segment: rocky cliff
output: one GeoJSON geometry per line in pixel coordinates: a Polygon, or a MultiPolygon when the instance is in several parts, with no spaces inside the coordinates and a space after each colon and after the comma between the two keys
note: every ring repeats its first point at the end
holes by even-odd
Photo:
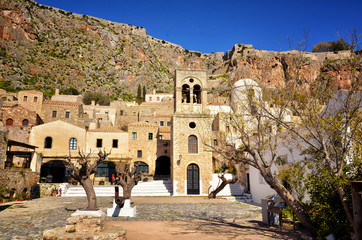
{"type": "MultiPolygon", "coordinates": [[[[250,45],[235,45],[232,50],[225,53],[215,53],[205,54],[184,49],[178,45],[148,36],[145,28],[125,24],[112,22],[89,16],[76,14],[47,6],[41,5],[31,0],[0,0],[0,87],[10,90],[21,89],[36,89],[44,91],[48,94],[52,94],[55,88],[75,87],[80,91],[101,91],[106,92],[115,98],[130,98],[130,92],[136,93],[138,84],[144,85],[150,90],[154,88],[159,91],[171,92],[173,87],[172,77],[174,69],[203,69],[208,71],[210,77],[211,87],[215,87],[229,80],[234,81],[241,78],[249,78],[272,85],[279,84],[292,75],[292,70],[297,62],[306,81],[311,81],[318,77],[327,64],[348,58],[348,53],[332,53],[304,54],[301,62],[296,61],[300,59],[299,52],[275,52],[256,50],[250,45]]],[[[333,75],[340,75],[332,67],[333,75]]],[[[339,78],[343,80],[343,73],[339,78]]]]}

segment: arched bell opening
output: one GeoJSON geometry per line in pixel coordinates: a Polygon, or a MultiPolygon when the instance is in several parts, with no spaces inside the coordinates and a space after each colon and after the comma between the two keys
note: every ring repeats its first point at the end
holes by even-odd
{"type": "Polygon", "coordinates": [[[190,86],[186,84],[182,85],[182,103],[190,103],[190,86]]]}
{"type": "Polygon", "coordinates": [[[193,103],[201,104],[201,86],[199,85],[195,85],[193,88],[193,103]]]}

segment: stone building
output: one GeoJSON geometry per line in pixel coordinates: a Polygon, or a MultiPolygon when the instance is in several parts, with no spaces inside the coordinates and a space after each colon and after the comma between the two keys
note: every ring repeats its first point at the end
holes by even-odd
{"type": "Polygon", "coordinates": [[[105,126],[116,126],[117,107],[113,106],[101,106],[97,104],[95,104],[95,101],[92,101],[91,105],[84,105],[84,111],[85,117],[83,118],[90,119],[94,119],[94,122],[90,124],[90,128],[88,129],[92,129],[99,128],[105,126]]]}
{"type": "Polygon", "coordinates": [[[102,163],[95,174],[95,183],[102,181],[108,181],[115,169],[114,165],[125,161],[129,161],[128,154],[128,133],[112,127],[104,127],[97,129],[93,129],[88,131],[83,128],[74,125],[60,120],[33,127],[30,136],[30,143],[38,147],[37,151],[42,157],[39,163],[41,167],[40,175],[43,179],[49,174],[53,176],[54,182],[59,182],[68,181],[69,176],[66,171],[65,162],[70,154],[73,162],[79,157],[79,151],[86,153],[90,153],[90,161],[96,160],[99,150],[105,151],[110,153],[106,162],[102,163]]]}
{"type": "Polygon", "coordinates": [[[42,105],[41,118],[42,118],[44,122],[50,122],[60,120],[76,125],[84,126],[83,125],[83,104],[78,102],[52,101],[54,100],[45,100],[42,105]]]}
{"type": "Polygon", "coordinates": [[[128,124],[129,142],[129,147],[128,145],[129,152],[129,156],[134,163],[138,163],[140,167],[140,171],[151,174],[156,172],[156,168],[157,150],[158,130],[158,126],[154,124],[145,122],[139,122],[135,123],[128,124]]]}
{"type": "Polygon", "coordinates": [[[42,106],[43,100],[43,93],[39,91],[31,90],[27,91],[20,91],[18,94],[18,102],[20,106],[22,106],[31,111],[34,111],[40,115],[41,115],[42,106]]]}
{"type": "MultiPolygon", "coordinates": [[[[43,121],[35,111],[31,111],[23,107],[16,104],[15,105],[6,103],[2,105],[2,122],[4,126],[3,128],[7,133],[7,137],[8,141],[15,141],[23,144],[16,144],[11,147],[11,154],[8,150],[7,163],[7,165],[12,166],[14,165],[20,167],[29,167],[29,163],[31,158],[32,158],[32,154],[27,154],[28,150],[27,145],[29,142],[29,134],[33,126],[43,124],[43,121]],[[16,152],[20,153],[14,155],[16,152]]],[[[10,146],[8,145],[9,150],[10,150],[10,146]]]]}
{"type": "Polygon", "coordinates": [[[167,93],[156,93],[156,92],[155,88],[152,93],[153,94],[146,94],[145,99],[146,102],[153,102],[157,103],[162,102],[173,102],[173,94],[167,93]]]}
{"type": "Polygon", "coordinates": [[[17,104],[13,105],[3,104],[2,113],[2,122],[4,126],[6,126],[27,127],[39,125],[43,123],[43,122],[39,115],[34,111],[28,110],[28,108],[26,108],[17,104]]]}
{"type": "Polygon", "coordinates": [[[174,88],[174,107],[175,111],[172,118],[171,143],[172,152],[171,157],[171,177],[173,184],[173,195],[200,194],[208,194],[209,183],[212,179],[213,170],[212,157],[212,152],[207,150],[204,141],[208,141],[207,138],[210,133],[213,120],[213,116],[209,114],[207,106],[207,75],[206,71],[196,70],[176,70],[174,80],[175,87],[174,88]]]}

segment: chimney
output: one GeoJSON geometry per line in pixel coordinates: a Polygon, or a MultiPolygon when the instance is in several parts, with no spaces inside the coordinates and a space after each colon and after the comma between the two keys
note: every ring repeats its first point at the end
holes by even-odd
{"type": "Polygon", "coordinates": [[[59,95],[59,89],[56,89],[55,91],[55,95],[59,95]]]}
{"type": "Polygon", "coordinates": [[[95,106],[95,100],[92,100],[91,102],[91,106],[95,106]]]}
{"type": "Polygon", "coordinates": [[[156,93],[156,90],[154,88],[153,90],[153,95],[157,94],[156,93]]]}

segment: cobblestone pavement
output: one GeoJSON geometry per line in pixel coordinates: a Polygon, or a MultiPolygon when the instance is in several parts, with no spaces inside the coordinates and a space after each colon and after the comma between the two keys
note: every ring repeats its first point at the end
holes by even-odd
{"type": "MultiPolygon", "coordinates": [[[[82,197],[73,198],[51,197],[47,197],[30,201],[4,203],[0,205],[0,239],[40,239],[44,230],[59,227],[65,226],[65,221],[75,210],[87,207],[87,199],[82,197]]],[[[208,220],[239,219],[261,217],[261,208],[256,206],[224,200],[206,200],[199,197],[191,198],[185,198],[185,201],[176,197],[168,198],[156,198],[148,202],[144,200],[139,201],[135,200],[137,208],[137,214],[135,218],[126,218],[122,217],[114,218],[109,218],[110,221],[126,221],[128,220],[137,221],[191,220],[196,219],[208,220]]],[[[106,209],[112,207],[113,197],[97,197],[97,204],[100,209],[106,212],[106,209]]]]}

